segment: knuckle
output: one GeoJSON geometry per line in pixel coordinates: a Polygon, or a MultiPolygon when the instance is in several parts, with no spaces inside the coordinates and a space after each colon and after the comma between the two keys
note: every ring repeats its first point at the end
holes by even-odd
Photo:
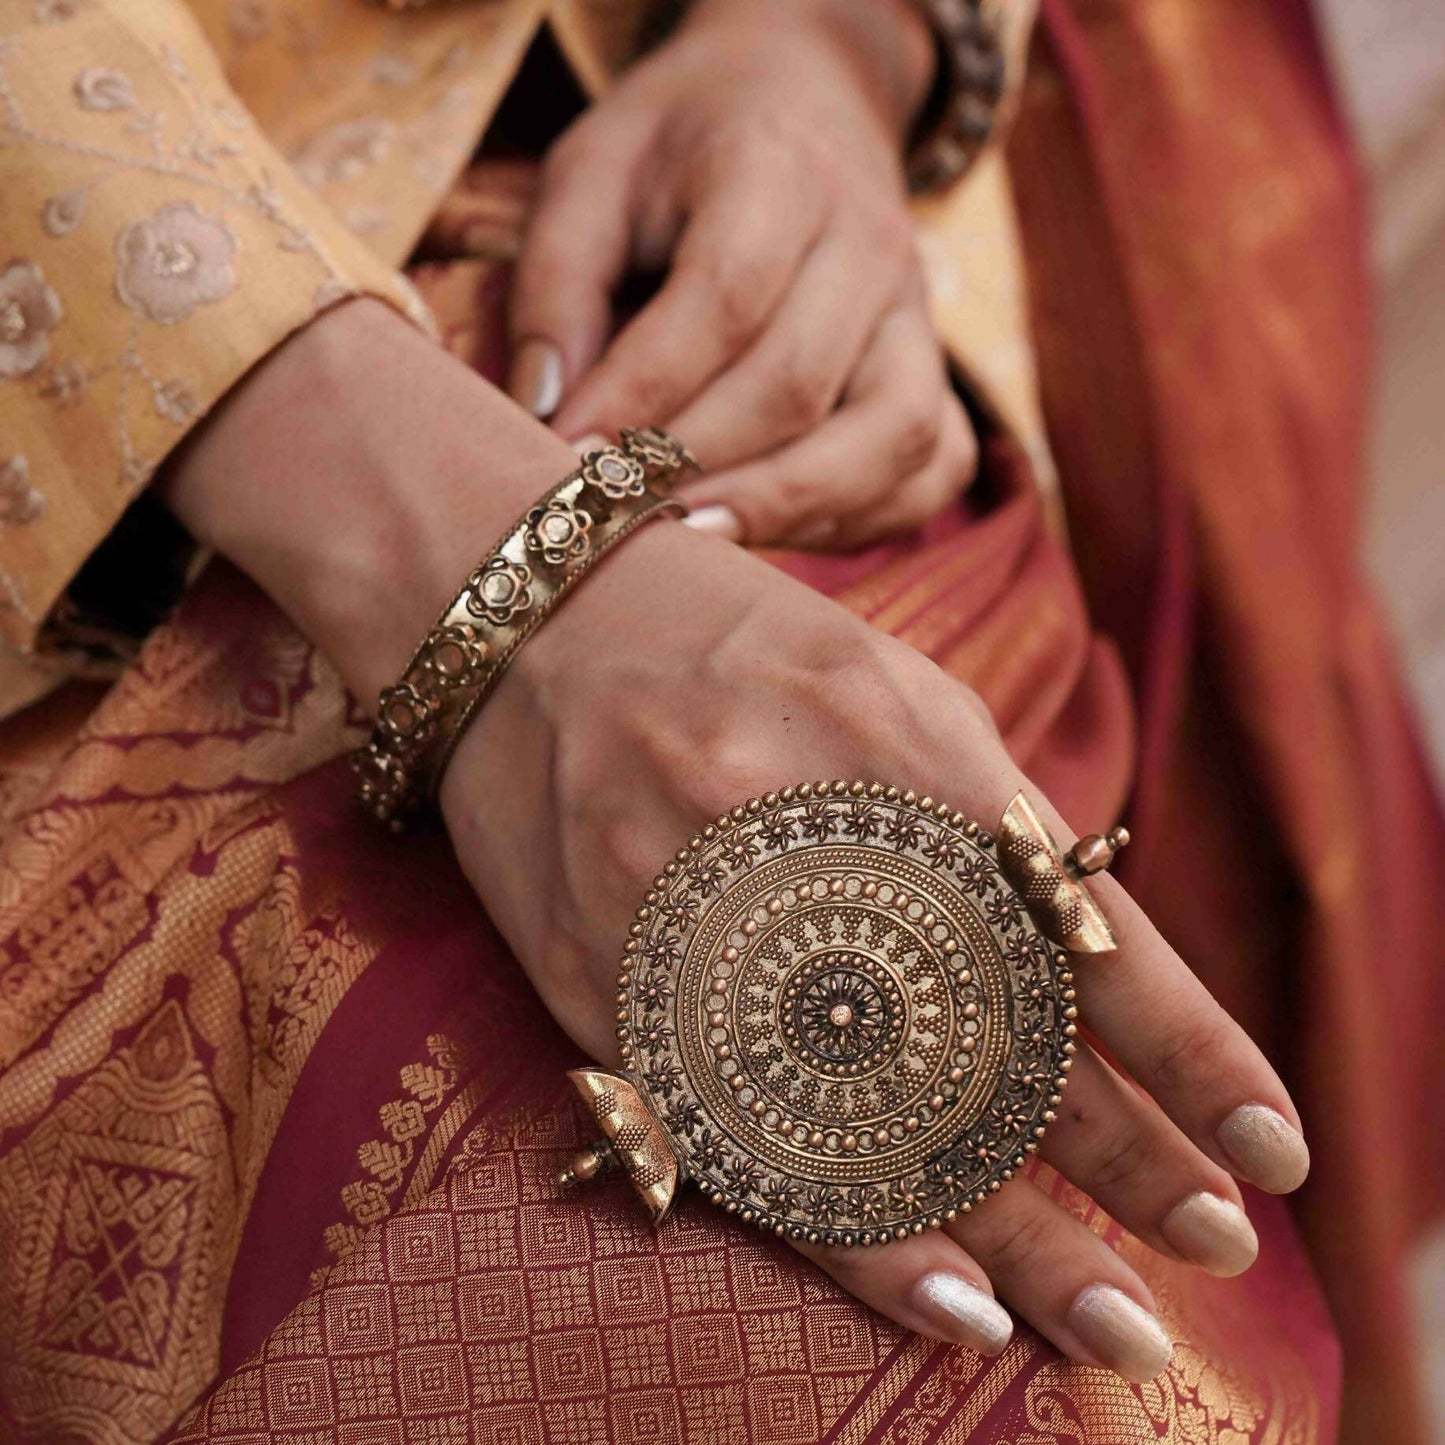
{"type": "Polygon", "coordinates": [[[596,825],[604,856],[612,869],[638,885],[652,877],[657,867],[658,857],[655,843],[645,837],[631,816],[599,818],[596,825]]]}
{"type": "Polygon", "coordinates": [[[831,408],[835,384],[831,375],[816,361],[793,355],[777,367],[769,392],[769,406],[777,420],[788,426],[810,428],[822,420],[831,408]]]}
{"type": "Polygon", "coordinates": [[[1050,1223],[1050,1216],[1042,1209],[1011,1210],[1001,1209],[992,1223],[992,1231],[985,1250],[979,1250],[980,1261],[991,1274],[994,1270],[1006,1274],[1024,1274],[1030,1272],[1046,1252],[1050,1223]]]}
{"type": "Polygon", "coordinates": [[[909,701],[909,685],[893,656],[870,637],[849,635],[833,639],[821,639],[809,655],[808,687],[824,707],[865,721],[868,733],[902,744],[905,749],[924,746],[924,728],[909,701]]]}
{"type": "Polygon", "coordinates": [[[1120,1189],[1147,1172],[1156,1161],[1149,1140],[1142,1131],[1127,1130],[1097,1141],[1095,1161],[1092,1166],[1092,1182],[1094,1190],[1109,1191],[1120,1189]]]}
{"type": "Polygon", "coordinates": [[[611,394],[599,409],[602,421],[610,428],[664,420],[672,411],[674,399],[672,378],[649,368],[629,370],[615,377],[611,394]]]}
{"type": "Polygon", "coordinates": [[[716,259],[710,263],[708,283],[711,296],[712,324],[725,349],[735,350],[756,332],[771,285],[770,265],[759,257],[735,256],[727,259],[716,259]]]}
{"type": "Polygon", "coordinates": [[[972,429],[965,419],[960,418],[957,425],[941,426],[937,456],[944,485],[950,495],[968,483],[976,473],[978,462],[978,445],[972,429]]]}
{"type": "Polygon", "coordinates": [[[1147,1057],[1147,1078],[1142,1080],[1155,1096],[1197,1091],[1201,1078],[1208,1078],[1218,1073],[1227,1047],[1229,1029],[1218,1015],[1181,1019],[1156,1045],[1147,1057]]]}
{"type": "Polygon", "coordinates": [[[940,445],[942,426],[942,419],[938,408],[911,397],[899,407],[894,420],[890,451],[890,459],[893,478],[902,479],[920,470],[933,459],[940,445]]]}
{"type": "Polygon", "coordinates": [[[816,478],[802,473],[784,472],[779,474],[770,490],[774,524],[780,526],[785,524],[794,527],[807,523],[819,513],[824,497],[816,478]]]}

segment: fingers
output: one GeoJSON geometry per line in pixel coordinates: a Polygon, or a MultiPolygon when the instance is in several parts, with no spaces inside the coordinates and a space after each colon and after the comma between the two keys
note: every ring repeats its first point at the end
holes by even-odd
{"type": "Polygon", "coordinates": [[[730,170],[703,196],[680,238],[668,278],[656,297],[626,326],[555,417],[556,428],[570,440],[595,431],[613,435],[620,427],[674,416],[753,340],[775,310],[824,224],[822,188],[795,164],[780,159],[762,172],[730,170]]]}
{"type": "Polygon", "coordinates": [[[829,545],[845,551],[922,525],[968,489],[977,478],[979,448],[968,414],[958,397],[950,390],[944,394],[939,431],[939,443],[928,465],[905,479],[874,505],[841,518],[829,545]]]}
{"type": "Polygon", "coordinates": [[[799,441],[719,476],[711,474],[682,492],[698,513],[721,505],[737,518],[737,534],[754,543],[832,544],[855,545],[879,534],[878,522],[895,529],[921,521],[968,485],[974,473],[976,451],[963,409],[948,387],[940,351],[921,306],[909,304],[894,307],[879,325],[847,389],[842,407],[799,441]]]}
{"type": "Polygon", "coordinates": [[[799,1244],[795,1246],[859,1300],[910,1330],[934,1338],[960,1344],[990,1357],[1000,1354],[1012,1338],[1013,1322],[1007,1310],[995,1300],[988,1278],[966,1251],[943,1232],[931,1232],[879,1248],[832,1248],[799,1244]]]}
{"type": "Polygon", "coordinates": [[[1141,1279],[1101,1238],[1027,1179],[1017,1178],[985,1204],[936,1231],[879,1247],[848,1249],[796,1246],[857,1298],[907,1328],[994,1356],[1008,1344],[1012,1325],[993,1291],[1072,1360],[1110,1368],[1133,1382],[1151,1380],[1167,1367],[1173,1346],[1156,1316],[1153,1298],[1141,1279]]]}
{"type": "Polygon", "coordinates": [[[1123,889],[1109,877],[1090,882],[1118,938],[1117,953],[1082,959],[1075,971],[1082,1015],[1125,1070],[1143,1087],[1207,1158],[1268,1192],[1287,1193],[1299,1187],[1308,1173],[1309,1155],[1295,1109],[1281,1081],[1260,1051],[1182,962],[1123,889]]]}
{"type": "Polygon", "coordinates": [[[853,218],[830,229],[808,254],[791,287],[757,339],[691,403],[664,420],[669,429],[682,437],[710,469],[717,470],[763,455],[817,427],[833,411],[880,321],[907,286],[913,254],[913,236],[905,215],[890,226],[882,222],[870,225],[853,218]]]}
{"type": "Polygon", "coordinates": [[[507,389],[517,402],[540,417],[551,416],[561,400],[565,386],[584,372],[602,349],[611,326],[611,294],[630,261],[633,157],[643,139],[641,132],[630,141],[626,135],[616,136],[610,165],[593,164],[587,144],[563,138],[548,155],[537,200],[526,231],[513,285],[510,320],[514,356],[507,389]]]}
{"type": "MultiPolygon", "coordinates": [[[[1309,1168],[1309,1150],[1300,1132],[1298,1115],[1284,1086],[1255,1043],[1208,992],[1115,879],[1102,873],[1087,882],[1117,936],[1113,953],[1077,956],[1073,965],[1081,1019],[1121,1069],[1150,1096],[1207,1160],[1268,1192],[1288,1193],[1302,1185],[1309,1168]]],[[[1061,847],[1070,847],[1076,835],[1011,762],[990,727],[968,726],[977,715],[977,700],[960,687],[957,691],[961,724],[975,740],[964,775],[944,757],[923,771],[923,781],[944,796],[960,798],[980,817],[997,817],[1018,789],[1027,791],[1061,847]]]]}
{"type": "Polygon", "coordinates": [[[1152,1296],[1138,1275],[1099,1236],[1048,1197],[1032,1181],[1018,1177],[985,1204],[945,1226],[948,1233],[978,1263],[1013,1309],[1071,1359],[1112,1369],[1130,1381],[1141,1382],[1154,1378],[1168,1365],[1172,1347],[1169,1337],[1155,1316],[1152,1296]]]}
{"type": "Polygon", "coordinates": [[[1043,1157],[1137,1237],[1163,1253],[1176,1255],[1224,1278],[1238,1274],[1252,1265],[1258,1251],[1257,1237],[1240,1204],[1239,1190],[1228,1172],[1202,1155],[1154,1104],[1107,1065],[1094,1050],[1085,1046],[1077,1052],[1057,1120],[1043,1140],[1043,1157]]]}

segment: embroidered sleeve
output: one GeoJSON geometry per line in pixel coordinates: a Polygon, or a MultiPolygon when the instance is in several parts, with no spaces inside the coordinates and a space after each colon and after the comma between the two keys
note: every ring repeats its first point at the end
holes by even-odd
{"type": "Polygon", "coordinates": [[[407,283],[344,228],[275,152],[232,93],[190,12],[180,0],[0,0],[0,557],[0,638],[16,649],[44,649],[56,628],[41,630],[92,553],[116,528],[159,464],[214,402],[265,353],[330,305],[351,294],[376,294],[424,325],[424,310],[407,283]]]}

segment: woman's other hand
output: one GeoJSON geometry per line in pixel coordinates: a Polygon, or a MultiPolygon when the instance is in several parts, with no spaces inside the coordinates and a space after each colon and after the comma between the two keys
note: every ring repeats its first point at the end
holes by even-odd
{"type": "Polygon", "coordinates": [[[702,0],[673,39],[633,70],[558,141],[546,158],[540,194],[520,259],[511,317],[515,352],[511,394],[571,440],[640,423],[665,424],[701,456],[711,475],[687,492],[700,524],[747,542],[846,547],[923,521],[972,480],[977,448],[930,324],[901,163],[904,138],[932,68],[932,37],[908,0],[702,0]],[[613,292],[628,271],[667,271],[658,294],[613,336],[613,292]]]}

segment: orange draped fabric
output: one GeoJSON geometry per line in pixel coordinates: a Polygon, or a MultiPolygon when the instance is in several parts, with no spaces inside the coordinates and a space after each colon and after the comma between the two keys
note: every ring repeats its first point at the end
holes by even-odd
{"type": "Polygon", "coordinates": [[[1344,1439],[1363,1442],[1420,1440],[1419,1389],[1404,1268],[1411,1238],[1445,1207],[1445,1137],[1434,1121],[1442,1073],[1432,1041],[1445,993],[1435,947],[1444,932],[1442,823],[1358,557],[1370,336],[1362,194],[1304,0],[1044,0],[1043,27],[1011,153],[1031,277],[1046,410],[1067,495],[1074,547],[1095,620],[1123,647],[1140,705],[1139,769],[1129,815],[1143,844],[1128,858],[1123,877],[1214,991],[1283,1064],[1304,1114],[1315,1157],[1301,1212],[1347,1352],[1344,1439]]]}

